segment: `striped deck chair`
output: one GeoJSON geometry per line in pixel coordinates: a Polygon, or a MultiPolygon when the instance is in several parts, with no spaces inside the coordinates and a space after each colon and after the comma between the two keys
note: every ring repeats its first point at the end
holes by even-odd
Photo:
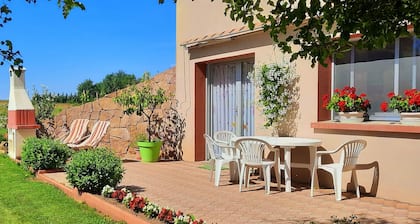
{"type": "Polygon", "coordinates": [[[91,134],[83,141],[81,143],[77,144],[66,144],[70,147],[74,149],[93,148],[97,146],[102,139],[106,133],[110,123],[109,121],[97,121],[92,128],[91,134]]]}
{"type": "Polygon", "coordinates": [[[62,143],[67,144],[76,144],[80,142],[85,138],[86,138],[87,130],[88,125],[89,121],[88,119],[76,119],[74,120],[73,120],[70,126],[69,133],[62,141],[62,143]]]}

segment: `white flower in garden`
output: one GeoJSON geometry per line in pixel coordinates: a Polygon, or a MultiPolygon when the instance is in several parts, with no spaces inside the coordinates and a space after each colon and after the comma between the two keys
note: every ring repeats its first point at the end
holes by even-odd
{"type": "Polygon", "coordinates": [[[260,98],[258,102],[262,107],[267,120],[265,126],[270,126],[274,123],[278,122],[287,115],[289,107],[297,102],[298,91],[296,84],[298,77],[295,73],[294,67],[288,64],[281,65],[277,64],[269,64],[258,67],[255,71],[248,74],[248,78],[254,81],[254,84],[259,87],[259,94],[260,98]]]}

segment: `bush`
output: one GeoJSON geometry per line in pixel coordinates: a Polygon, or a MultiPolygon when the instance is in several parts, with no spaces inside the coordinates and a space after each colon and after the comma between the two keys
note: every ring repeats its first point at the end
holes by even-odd
{"type": "Polygon", "coordinates": [[[63,168],[70,157],[72,153],[70,148],[56,140],[44,138],[38,138],[32,137],[25,140],[23,144],[22,151],[22,164],[25,168],[29,170],[30,168],[35,171],[42,169],[50,169],[63,168]]]}
{"type": "Polygon", "coordinates": [[[3,128],[0,127],[0,142],[5,141],[7,141],[6,134],[7,136],[7,129],[3,128]]]}
{"type": "Polygon", "coordinates": [[[101,193],[102,188],[107,185],[116,186],[122,179],[124,171],[122,167],[122,161],[116,156],[115,156],[111,150],[104,148],[98,148],[96,149],[92,149],[85,151],[81,151],[74,154],[71,161],[66,165],[65,169],[67,173],[67,179],[72,186],[78,188],[79,192],[88,192],[96,194],[101,193]]]}

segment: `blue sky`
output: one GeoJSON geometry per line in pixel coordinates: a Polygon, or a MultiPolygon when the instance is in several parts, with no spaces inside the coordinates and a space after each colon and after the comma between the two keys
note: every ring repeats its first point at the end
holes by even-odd
{"type": "MultiPolygon", "coordinates": [[[[159,6],[158,0],[120,0],[92,1],[82,0],[86,7],[85,12],[75,8],[65,20],[55,1],[39,1],[35,4],[29,4],[24,1],[15,0],[8,3],[12,11],[12,21],[0,29],[0,40],[11,39],[15,49],[21,50],[26,70],[26,87],[30,94],[35,87],[40,92],[44,85],[50,92],[59,93],[76,93],[77,85],[89,78],[96,83],[100,81],[108,74],[122,70],[127,73],[134,74],[139,78],[145,72],[149,72],[154,75],[175,65],[175,5],[171,0],[159,6]]],[[[0,66],[0,99],[7,99],[9,94],[9,64],[0,66]]]]}

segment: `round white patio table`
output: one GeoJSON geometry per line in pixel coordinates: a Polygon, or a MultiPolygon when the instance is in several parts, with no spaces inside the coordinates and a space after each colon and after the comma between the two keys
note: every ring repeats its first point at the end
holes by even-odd
{"type": "MultiPolygon", "coordinates": [[[[275,149],[276,167],[280,173],[281,169],[280,156],[280,148],[284,148],[284,152],[285,188],[286,193],[292,191],[291,183],[292,179],[291,174],[291,167],[306,168],[310,170],[310,174],[312,174],[312,170],[315,169],[315,158],[317,147],[321,145],[321,140],[309,138],[289,137],[260,136],[243,136],[232,139],[232,141],[236,141],[242,138],[250,138],[248,137],[257,138],[263,140],[270,144],[275,149]],[[310,158],[309,164],[305,163],[291,163],[291,150],[297,147],[308,147],[309,149],[310,158]]],[[[317,179],[319,179],[315,171],[314,182],[318,183],[317,179]]],[[[277,180],[278,188],[281,191],[281,181],[277,180]]],[[[316,188],[319,186],[315,186],[316,188]]]]}

